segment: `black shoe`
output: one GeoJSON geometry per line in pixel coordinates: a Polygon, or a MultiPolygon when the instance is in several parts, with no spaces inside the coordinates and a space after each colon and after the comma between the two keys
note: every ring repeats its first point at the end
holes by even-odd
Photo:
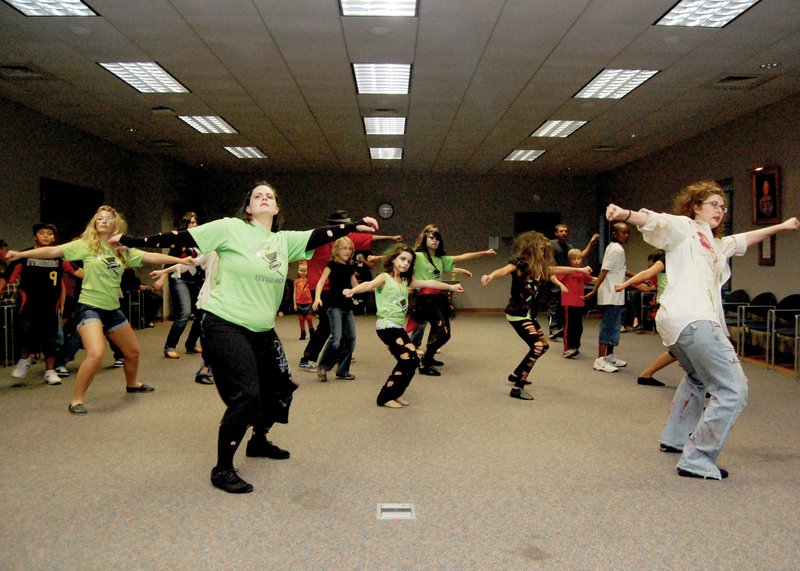
{"type": "Polygon", "coordinates": [[[516,387],[511,389],[510,393],[510,397],[519,399],[524,400],[534,400],[534,397],[521,388],[516,387]]]}
{"type": "Polygon", "coordinates": [[[300,335],[299,340],[305,340],[306,338],[306,333],[304,330],[300,335]]]}
{"type": "Polygon", "coordinates": [[[684,469],[678,468],[678,472],[679,476],[684,477],[703,479],[708,479],[715,480],[726,479],[729,475],[728,471],[722,468],[719,468],[720,474],[720,478],[710,476],[706,476],[689,471],[684,469]]]}
{"type": "Polygon", "coordinates": [[[659,381],[652,377],[643,377],[639,376],[637,380],[638,385],[653,386],[665,386],[665,384],[659,381]]]}
{"type": "Polygon", "coordinates": [[[195,382],[199,384],[208,385],[213,385],[214,383],[210,376],[206,373],[198,373],[195,377],[195,382]]]}
{"type": "Polygon", "coordinates": [[[521,383],[524,385],[530,385],[531,383],[532,382],[526,380],[522,381],[517,377],[512,374],[510,374],[507,379],[508,379],[508,382],[515,383],[521,383]]]}
{"type": "Polygon", "coordinates": [[[440,372],[432,366],[421,366],[418,372],[422,375],[433,376],[441,376],[440,372]]]}
{"type": "Polygon", "coordinates": [[[444,366],[444,363],[441,361],[435,359],[431,359],[429,363],[427,363],[431,366],[444,366]]]}
{"type": "Polygon", "coordinates": [[[246,446],[246,456],[251,457],[264,457],[274,459],[286,459],[290,458],[290,452],[282,449],[265,439],[251,439],[246,446]]]}
{"type": "Polygon", "coordinates": [[[222,469],[214,466],[211,472],[211,481],[212,485],[226,492],[237,494],[249,493],[253,491],[253,486],[239,477],[238,473],[232,468],[222,469]]]}
{"type": "Polygon", "coordinates": [[[662,443],[660,443],[659,446],[660,451],[666,453],[682,453],[683,451],[682,449],[678,448],[662,443]]]}
{"type": "Polygon", "coordinates": [[[137,387],[126,387],[126,391],[129,393],[138,393],[153,392],[155,388],[145,384],[143,384],[137,387]]]}
{"type": "Polygon", "coordinates": [[[70,404],[68,409],[71,414],[80,415],[84,415],[88,413],[88,412],[83,403],[79,403],[74,405],[70,404]]]}

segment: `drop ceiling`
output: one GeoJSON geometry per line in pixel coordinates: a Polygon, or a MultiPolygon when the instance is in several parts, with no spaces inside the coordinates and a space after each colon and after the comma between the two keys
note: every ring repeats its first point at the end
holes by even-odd
{"type": "Polygon", "coordinates": [[[132,151],[164,155],[191,166],[238,172],[261,171],[334,174],[384,172],[451,174],[594,174],[608,171],[800,92],[800,0],[763,0],[723,29],[661,27],[653,24],[673,6],[676,0],[419,0],[417,18],[342,17],[337,0],[86,0],[99,17],[27,17],[0,2],[0,96],[132,151]],[[191,91],[184,94],[139,93],[97,64],[112,61],[155,61],[191,91]],[[409,95],[358,95],[351,63],[412,63],[409,95]],[[657,75],[621,100],[577,99],[573,96],[606,67],[660,70],[657,75]],[[200,134],[179,119],[178,115],[218,115],[237,130],[236,134],[200,134]],[[588,121],[567,139],[529,137],[547,119],[588,121]],[[364,116],[406,117],[405,135],[366,135],[364,116]],[[236,159],[223,146],[257,146],[268,159],[236,159]],[[370,160],[369,147],[402,147],[402,160],[370,160]],[[534,162],[504,161],[513,150],[545,150],[534,162]],[[762,64],[780,64],[768,70],[762,64]]]}

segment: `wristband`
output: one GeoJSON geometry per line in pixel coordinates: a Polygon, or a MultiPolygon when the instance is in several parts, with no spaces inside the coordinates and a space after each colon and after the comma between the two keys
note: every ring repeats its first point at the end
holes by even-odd
{"type": "Polygon", "coordinates": [[[623,220],[623,222],[627,222],[631,216],[632,214],[632,210],[629,209],[628,212],[629,212],[627,217],[623,220]]]}

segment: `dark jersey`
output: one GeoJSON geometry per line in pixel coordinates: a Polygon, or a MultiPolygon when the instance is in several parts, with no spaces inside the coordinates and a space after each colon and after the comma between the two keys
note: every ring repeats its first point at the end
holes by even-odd
{"type": "Polygon", "coordinates": [[[346,309],[353,309],[352,299],[346,298],[343,294],[344,289],[352,288],[351,279],[355,272],[355,267],[351,264],[342,264],[331,260],[327,266],[331,271],[328,278],[329,290],[326,294],[325,302],[328,307],[336,307],[346,309]]]}
{"type": "Polygon", "coordinates": [[[43,311],[57,313],[59,309],[63,286],[64,260],[59,259],[22,259],[12,262],[7,269],[3,277],[9,284],[19,280],[20,304],[20,311],[25,310],[43,311]]]}

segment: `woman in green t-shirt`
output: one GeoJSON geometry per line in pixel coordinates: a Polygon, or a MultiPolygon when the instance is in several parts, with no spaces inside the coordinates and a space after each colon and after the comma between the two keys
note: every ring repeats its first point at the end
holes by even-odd
{"type": "Polygon", "coordinates": [[[218,430],[217,463],[211,472],[211,484],[229,493],[249,493],[254,488],[239,476],[233,465],[233,458],[249,426],[253,426],[253,435],[246,448],[246,456],[285,459],[291,455],[267,440],[266,434],[275,422],[286,423],[293,393],[296,388],[281,342],[274,330],[275,320],[282,298],[290,262],[310,259],[314,249],[351,232],[374,232],[378,225],[374,218],[365,218],[355,223],[343,223],[306,231],[279,231],[279,208],[275,188],[265,182],[258,182],[245,195],[237,217],[220,219],[181,232],[160,234],[143,238],[116,236],[120,243],[127,246],[172,247],[197,247],[204,253],[217,252],[218,258],[213,287],[203,304],[202,329],[204,358],[214,371],[216,388],[227,407],[218,430]]]}
{"type": "Polygon", "coordinates": [[[415,347],[405,330],[406,315],[408,307],[408,288],[425,288],[439,291],[464,292],[463,287],[459,284],[448,284],[440,281],[417,279],[413,277],[415,252],[405,244],[398,244],[390,249],[389,253],[385,255],[384,272],[371,281],[364,282],[351,289],[346,289],[342,292],[347,298],[369,291],[375,291],[378,320],[376,326],[378,336],[384,343],[397,361],[395,366],[377,397],[377,405],[391,408],[399,408],[408,404],[402,397],[417,369],[419,362],[415,347]]]}
{"type": "Polygon", "coordinates": [[[157,253],[151,253],[133,249],[127,250],[113,246],[108,242],[113,234],[127,231],[127,224],[123,216],[109,205],[103,205],[97,210],[79,239],[59,246],[53,246],[18,252],[9,252],[13,259],[24,258],[50,259],[63,258],[69,261],[83,261],[84,275],[81,292],[78,302],[78,330],[86,355],[79,368],[69,408],[69,413],[82,415],[87,413],[84,403],[85,395],[99,368],[105,352],[105,336],[121,350],[124,356],[123,370],[125,375],[127,393],[152,392],[154,387],[139,382],[137,378],[140,349],[137,336],[119,307],[119,294],[123,271],[126,266],[137,267],[143,264],[166,264],[181,263],[181,259],[157,253]]]}

